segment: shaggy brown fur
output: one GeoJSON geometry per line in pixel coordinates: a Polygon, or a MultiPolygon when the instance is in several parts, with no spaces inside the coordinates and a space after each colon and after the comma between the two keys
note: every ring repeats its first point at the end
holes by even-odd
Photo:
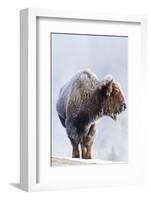
{"type": "Polygon", "coordinates": [[[73,77],[60,91],[59,97],[57,103],[57,111],[62,125],[66,128],[67,134],[71,142],[72,146],[72,157],[80,158],[79,144],[81,147],[82,158],[87,159],[92,159],[91,151],[96,131],[95,127],[95,123],[100,117],[105,116],[109,116],[116,121],[117,114],[119,114],[126,109],[125,99],[124,94],[118,82],[110,75],[106,76],[101,82],[94,73],[89,70],[82,70],[73,77]]]}

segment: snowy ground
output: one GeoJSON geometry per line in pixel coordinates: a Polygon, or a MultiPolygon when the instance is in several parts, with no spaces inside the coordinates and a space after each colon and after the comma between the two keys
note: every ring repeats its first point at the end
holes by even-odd
{"type": "Polygon", "coordinates": [[[120,162],[107,161],[95,159],[87,159],[89,160],[77,158],[63,157],[53,157],[49,160],[51,160],[51,165],[54,166],[62,166],[77,165],[89,165],[104,164],[111,164],[122,163],[120,162]]]}

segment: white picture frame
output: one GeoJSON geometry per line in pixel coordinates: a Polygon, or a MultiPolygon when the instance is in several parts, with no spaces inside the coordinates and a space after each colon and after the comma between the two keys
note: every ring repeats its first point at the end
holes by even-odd
{"type": "MultiPolygon", "coordinates": [[[[46,9],[36,9],[30,8],[28,9],[21,10],[20,15],[20,182],[21,188],[27,191],[33,191],[59,189],[85,187],[94,187],[110,185],[123,185],[141,183],[146,182],[147,173],[146,172],[146,146],[145,135],[142,131],[144,125],[135,109],[130,113],[133,117],[130,114],[131,125],[134,121],[133,131],[137,131],[138,134],[133,134],[130,141],[135,148],[130,149],[136,153],[133,156],[135,163],[131,162],[126,165],[121,164],[111,165],[105,165],[101,168],[98,166],[76,167],[76,174],[75,171],[75,167],[65,168],[48,168],[47,164],[45,161],[48,156],[47,154],[49,145],[47,144],[44,150],[44,145],[49,139],[48,130],[46,130],[47,137],[39,135],[39,125],[40,121],[39,112],[39,87],[47,87],[48,80],[46,75],[50,73],[50,67],[47,65],[51,63],[46,63],[47,67],[41,68],[46,76],[46,80],[43,86],[40,86],[39,80],[38,78],[39,74],[37,65],[39,61],[38,40],[37,32],[38,30],[38,19],[40,18],[49,20],[53,19],[70,21],[71,25],[73,21],[79,21],[82,23],[89,22],[97,24],[96,26],[101,26],[100,22],[115,24],[126,25],[126,29],[117,31],[112,28],[112,32],[107,34],[122,35],[127,30],[128,34],[135,35],[135,42],[131,46],[133,51],[137,48],[134,44],[138,44],[138,50],[136,50],[137,54],[129,54],[129,64],[134,67],[129,70],[131,88],[130,92],[132,93],[136,86],[136,81],[138,85],[141,77],[141,89],[143,89],[145,82],[146,60],[146,16],[134,16],[114,15],[95,13],[91,13],[66,11],[57,11],[46,9]],[[88,177],[86,173],[90,174],[91,170],[96,172],[88,177]],[[135,81],[131,74],[136,72],[135,81]],[[134,127],[141,122],[141,127],[134,127]],[[138,26],[136,30],[132,30],[134,26],[138,26]],[[135,120],[134,118],[134,113],[138,116],[135,120]],[[136,55],[136,61],[132,58],[136,55]],[[136,143],[133,142],[136,138],[136,143]],[[144,74],[143,78],[140,76],[144,74]]],[[[50,29],[54,26],[55,22],[53,24],[45,25],[45,33],[51,32],[50,29]]],[[[48,124],[51,116],[47,116],[49,113],[44,113],[48,124]]],[[[46,93],[46,104],[50,100],[46,93]]],[[[64,30],[62,26],[59,26],[63,33],[64,30]]],[[[46,57],[48,60],[48,53],[46,49],[46,57]]],[[[141,97],[138,93],[136,97],[141,97]]],[[[138,103],[142,103],[141,98],[138,103]]],[[[133,106],[133,97],[131,100],[133,106]]],[[[102,32],[108,31],[104,29],[102,32]]]]}

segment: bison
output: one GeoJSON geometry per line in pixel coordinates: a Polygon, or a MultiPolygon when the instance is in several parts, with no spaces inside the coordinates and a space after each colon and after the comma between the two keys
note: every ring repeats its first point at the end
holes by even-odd
{"type": "Polygon", "coordinates": [[[72,157],[75,158],[91,159],[92,157],[91,151],[94,140],[96,130],[96,126],[95,121],[104,116],[108,116],[115,120],[116,120],[118,114],[119,114],[126,109],[125,97],[122,89],[119,83],[110,75],[105,76],[103,80],[99,80],[93,72],[88,69],[84,69],[79,72],[75,75],[74,75],[72,79],[61,88],[57,102],[56,107],[58,115],[62,124],[66,129],[67,135],[72,145],[72,157]],[[79,149],[79,146],[81,146],[81,152],[79,149]],[[82,153],[80,157],[80,152],[82,153]]]}

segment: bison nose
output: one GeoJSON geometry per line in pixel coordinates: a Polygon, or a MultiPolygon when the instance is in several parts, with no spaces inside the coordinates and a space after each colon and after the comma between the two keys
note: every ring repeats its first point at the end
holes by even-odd
{"type": "Polygon", "coordinates": [[[126,103],[123,103],[122,106],[122,111],[126,110],[126,103]]]}
{"type": "Polygon", "coordinates": [[[121,112],[125,110],[126,109],[126,105],[127,104],[123,103],[120,108],[120,110],[121,112]]]}
{"type": "Polygon", "coordinates": [[[123,109],[124,111],[127,107],[125,103],[123,105],[123,109]]]}

